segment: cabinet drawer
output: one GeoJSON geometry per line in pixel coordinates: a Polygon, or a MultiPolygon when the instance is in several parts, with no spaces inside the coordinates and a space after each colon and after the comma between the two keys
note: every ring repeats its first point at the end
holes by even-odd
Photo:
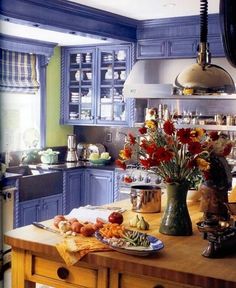
{"type": "Polygon", "coordinates": [[[125,274],[121,274],[119,278],[120,279],[119,288],[127,288],[134,287],[134,282],[135,284],[135,288],[188,288],[192,287],[193,288],[197,286],[193,286],[185,284],[178,283],[171,281],[165,280],[158,278],[148,277],[142,276],[142,277],[135,275],[125,274]]]}
{"type": "Polygon", "coordinates": [[[82,263],[81,266],[75,266],[67,267],[65,264],[50,260],[42,258],[37,256],[27,255],[27,279],[31,281],[48,285],[55,287],[76,287],[73,285],[79,285],[79,287],[94,288],[103,287],[106,281],[107,269],[99,269],[95,267],[89,267],[85,264],[82,263]]]}

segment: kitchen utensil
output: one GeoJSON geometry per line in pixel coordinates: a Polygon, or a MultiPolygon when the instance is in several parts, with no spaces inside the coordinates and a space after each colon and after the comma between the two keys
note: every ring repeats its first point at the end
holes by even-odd
{"type": "Polygon", "coordinates": [[[135,186],[131,186],[131,192],[130,194],[132,206],[132,210],[136,211],[137,212],[147,213],[160,212],[161,210],[161,189],[159,186],[143,185],[133,185],[135,186]]]}
{"type": "Polygon", "coordinates": [[[66,156],[66,162],[77,162],[78,160],[78,156],[76,148],[76,135],[72,134],[73,135],[68,135],[68,139],[67,140],[68,144],[68,148],[66,156]]]}
{"type": "Polygon", "coordinates": [[[43,229],[50,232],[58,234],[60,234],[60,231],[56,230],[44,225],[45,224],[42,224],[38,222],[33,222],[32,224],[38,228],[43,229]]]}

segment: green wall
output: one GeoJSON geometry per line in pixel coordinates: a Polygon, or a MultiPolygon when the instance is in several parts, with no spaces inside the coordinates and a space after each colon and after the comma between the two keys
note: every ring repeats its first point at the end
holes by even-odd
{"type": "Polygon", "coordinates": [[[67,135],[73,133],[73,126],[67,126],[59,124],[60,114],[60,59],[61,55],[59,47],[56,47],[53,54],[47,67],[47,73],[46,77],[47,89],[46,113],[46,146],[54,147],[57,146],[63,146],[67,145],[67,135]]]}

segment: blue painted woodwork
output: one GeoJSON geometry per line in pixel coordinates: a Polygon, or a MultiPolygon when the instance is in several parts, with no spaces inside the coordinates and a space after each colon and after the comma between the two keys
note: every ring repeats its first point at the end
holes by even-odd
{"type": "MultiPolygon", "coordinates": [[[[162,19],[148,20],[140,21],[137,28],[137,59],[160,58],[191,58],[196,57],[197,46],[199,42],[200,27],[199,22],[199,16],[187,16],[183,17],[179,17],[162,19]]],[[[219,21],[219,14],[210,14],[208,24],[208,41],[210,44],[210,50],[213,57],[219,57],[224,56],[224,51],[222,42],[219,21]]]]}
{"type": "MultiPolygon", "coordinates": [[[[66,1],[54,0],[47,1],[41,0],[2,0],[0,12],[2,19],[9,21],[31,25],[53,30],[93,37],[106,38],[115,42],[124,41],[137,42],[137,59],[158,58],[191,58],[195,57],[197,44],[199,40],[200,25],[199,24],[200,16],[189,16],[139,21],[89,7],[79,4],[66,1]]],[[[208,14],[208,41],[211,47],[211,52],[213,57],[220,57],[225,55],[221,38],[221,34],[218,14],[208,14]]]]}
{"type": "Polygon", "coordinates": [[[108,126],[112,125],[125,126],[131,126],[134,118],[133,100],[130,99],[125,102],[122,96],[122,92],[124,81],[120,76],[122,71],[126,72],[126,78],[130,71],[131,67],[134,62],[134,45],[130,44],[122,44],[118,45],[112,45],[71,47],[62,47],[61,72],[61,124],[82,125],[91,125],[108,126]],[[118,79],[106,79],[105,75],[110,66],[112,71],[118,75],[118,79]],[[122,61],[117,60],[117,53],[122,50],[126,52],[126,58],[122,61]],[[106,116],[104,111],[107,107],[111,112],[111,117],[106,116]],[[92,72],[92,79],[87,79],[86,72],[92,72]],[[91,62],[86,62],[86,55],[88,52],[91,58],[91,62]],[[77,93],[79,98],[75,101],[71,93],[77,93]],[[109,55],[112,59],[105,60],[103,59],[109,55]],[[76,80],[77,71],[81,76],[76,80]],[[70,116],[74,112],[77,116],[70,116]],[[78,56],[81,61],[75,60],[78,56]],[[90,92],[89,98],[84,96],[89,96],[89,90],[90,92]],[[117,95],[119,99],[116,100],[117,95]]]}
{"type": "Polygon", "coordinates": [[[31,224],[34,221],[42,221],[50,219],[54,217],[55,215],[62,214],[62,194],[56,194],[54,195],[40,198],[32,200],[24,201],[19,203],[19,222],[17,226],[18,227],[19,227],[31,224]]]}
{"type": "Polygon", "coordinates": [[[41,140],[40,138],[41,147],[45,147],[46,141],[45,137],[46,137],[46,97],[46,68],[50,58],[53,54],[54,49],[56,44],[54,43],[50,43],[41,41],[24,39],[25,38],[7,36],[0,33],[0,47],[3,49],[9,50],[17,52],[33,53],[37,55],[37,58],[39,62],[39,70],[40,92],[40,102],[41,106],[40,113],[40,134],[41,140]]]}
{"type": "Polygon", "coordinates": [[[102,205],[110,203],[114,201],[114,171],[95,169],[86,169],[85,172],[85,187],[84,185],[85,190],[82,194],[82,201],[83,205],[102,205]]]}
{"type": "Polygon", "coordinates": [[[3,19],[7,19],[16,23],[22,23],[51,30],[62,31],[68,33],[79,34],[83,36],[90,34],[95,38],[97,34],[101,40],[101,38],[109,38],[118,39],[124,41],[134,41],[136,38],[136,31],[137,21],[132,19],[82,5],[68,1],[54,0],[6,0],[2,0],[0,7],[0,14],[3,15],[3,19]]]}
{"type": "Polygon", "coordinates": [[[63,171],[63,212],[64,214],[68,214],[73,208],[77,208],[82,205],[81,204],[81,193],[85,193],[84,188],[84,169],[75,169],[73,170],[69,170],[63,171]]]}

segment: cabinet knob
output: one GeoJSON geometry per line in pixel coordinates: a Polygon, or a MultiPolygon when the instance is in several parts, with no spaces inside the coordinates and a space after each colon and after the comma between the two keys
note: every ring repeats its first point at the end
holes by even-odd
{"type": "Polygon", "coordinates": [[[59,267],[57,270],[57,274],[60,279],[64,279],[68,278],[69,274],[69,270],[64,267],[59,267]]]}

